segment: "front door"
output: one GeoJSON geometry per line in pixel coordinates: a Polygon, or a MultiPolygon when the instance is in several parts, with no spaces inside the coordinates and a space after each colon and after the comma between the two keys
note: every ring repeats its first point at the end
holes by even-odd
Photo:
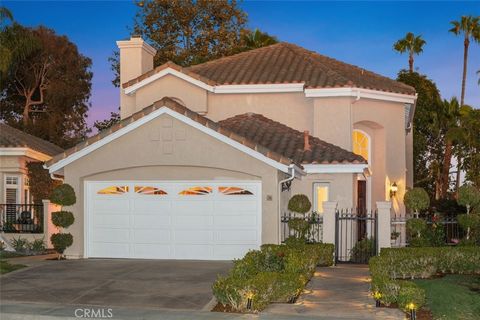
{"type": "MultiPolygon", "coordinates": [[[[366,181],[364,180],[358,180],[357,185],[357,214],[358,216],[365,217],[367,213],[367,209],[366,188],[366,181]]],[[[367,230],[366,229],[366,221],[362,220],[359,220],[357,226],[358,226],[358,230],[357,234],[358,236],[358,240],[360,240],[366,237],[367,230]]]]}

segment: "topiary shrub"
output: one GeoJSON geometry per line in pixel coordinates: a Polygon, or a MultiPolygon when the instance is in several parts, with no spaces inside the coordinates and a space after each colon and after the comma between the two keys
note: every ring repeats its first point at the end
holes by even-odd
{"type": "Polygon", "coordinates": [[[288,205],[288,209],[293,212],[303,214],[307,213],[311,208],[311,203],[307,196],[303,194],[297,194],[292,197],[289,201],[288,205]]]}
{"type": "MultiPolygon", "coordinates": [[[[74,189],[68,184],[62,184],[55,188],[52,192],[51,199],[50,197],[51,202],[61,206],[70,206],[76,204],[76,197],[74,189]]],[[[55,249],[59,254],[58,259],[60,260],[66,248],[67,248],[73,244],[73,236],[69,233],[64,234],[60,232],[51,236],[51,241],[55,249]]],[[[60,228],[67,228],[73,224],[75,219],[72,212],[66,211],[59,211],[52,213],[52,223],[56,226],[60,228]]]]}
{"type": "Polygon", "coordinates": [[[73,224],[75,220],[74,217],[73,213],[69,211],[58,211],[52,213],[52,223],[56,226],[62,228],[67,228],[73,224]]]}
{"type": "Polygon", "coordinates": [[[427,192],[422,188],[417,187],[407,191],[404,196],[404,202],[405,206],[414,211],[416,219],[418,216],[420,211],[428,208],[430,203],[430,199],[427,192]]]}
{"type": "Polygon", "coordinates": [[[461,205],[465,206],[467,209],[467,214],[469,214],[470,213],[472,209],[477,209],[480,205],[480,191],[476,188],[474,186],[468,185],[464,185],[459,188],[458,193],[458,203],[461,205]]]}
{"type": "MultiPolygon", "coordinates": [[[[51,238],[50,239],[55,250],[62,256],[66,248],[70,247],[73,243],[73,236],[69,233],[58,233],[56,234],[52,234],[51,238]]],[[[59,258],[60,260],[60,255],[59,258]]]]}
{"type": "Polygon", "coordinates": [[[74,189],[68,184],[62,184],[53,189],[50,199],[51,202],[58,205],[63,206],[70,206],[76,203],[76,197],[74,189]]]}
{"type": "Polygon", "coordinates": [[[480,230],[480,214],[463,214],[457,216],[458,223],[462,226],[463,229],[467,231],[466,234],[465,239],[462,240],[462,244],[467,244],[474,245],[479,240],[480,234],[479,236],[480,230]]]}

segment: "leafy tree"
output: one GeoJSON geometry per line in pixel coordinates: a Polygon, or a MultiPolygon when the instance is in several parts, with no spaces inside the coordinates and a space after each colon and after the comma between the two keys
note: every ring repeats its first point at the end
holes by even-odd
{"type": "Polygon", "coordinates": [[[435,192],[435,181],[438,176],[439,165],[443,158],[443,144],[442,133],[435,120],[437,114],[443,107],[439,91],[435,83],[424,75],[414,72],[410,72],[406,70],[401,70],[398,75],[397,80],[414,87],[418,95],[413,123],[413,154],[415,186],[425,188],[432,197],[435,192]]]}
{"type": "Polygon", "coordinates": [[[30,183],[30,191],[33,197],[35,203],[41,203],[41,201],[45,199],[49,199],[53,190],[56,186],[60,185],[60,181],[51,179],[49,172],[43,168],[43,162],[28,162],[26,166],[27,168],[27,173],[30,183]]]}
{"type": "MultiPolygon", "coordinates": [[[[464,106],[464,102],[466,83],[467,68],[468,58],[468,52],[471,39],[472,40],[477,43],[480,42],[480,16],[476,17],[472,16],[462,16],[460,21],[452,21],[451,23],[453,26],[449,31],[457,35],[464,35],[464,46],[463,69],[462,82],[461,87],[460,106],[464,106]]],[[[456,188],[457,192],[460,184],[461,159],[458,159],[457,171],[456,188]]]]}
{"type": "Polygon", "coordinates": [[[468,52],[471,39],[472,40],[477,43],[480,42],[480,17],[468,16],[462,16],[460,21],[452,21],[451,23],[453,26],[449,31],[457,35],[464,35],[464,48],[463,67],[462,84],[461,88],[460,105],[464,106],[465,89],[467,70],[468,56],[468,52]]]}
{"type": "Polygon", "coordinates": [[[421,35],[417,36],[410,32],[408,32],[405,37],[399,40],[394,44],[393,48],[400,53],[408,52],[409,56],[409,71],[413,73],[414,67],[414,55],[418,55],[423,52],[423,47],[427,42],[423,39],[422,39],[421,35]]]}
{"type": "Polygon", "coordinates": [[[95,121],[93,126],[100,132],[105,130],[109,128],[120,121],[120,114],[116,112],[111,112],[110,117],[109,119],[101,120],[102,121],[99,120],[95,121]]]}
{"type": "Polygon", "coordinates": [[[0,117],[10,125],[66,148],[75,144],[86,136],[89,131],[86,122],[90,94],[92,73],[90,72],[91,60],[79,53],[77,47],[64,36],[57,36],[53,30],[41,26],[36,28],[28,28],[15,24],[3,31],[1,36],[12,40],[5,43],[14,54],[15,58],[2,82],[0,99],[1,111],[0,117]],[[29,45],[29,50],[25,50],[25,43],[35,43],[34,47],[29,45]]]}
{"type": "Polygon", "coordinates": [[[242,36],[243,45],[247,50],[259,48],[271,45],[277,43],[278,43],[278,39],[276,37],[272,36],[267,33],[260,31],[258,28],[253,31],[247,30],[246,29],[242,36]]]}
{"type": "MultiPolygon", "coordinates": [[[[202,0],[185,0],[181,1],[159,0],[136,1],[137,11],[133,28],[133,33],[141,36],[158,51],[154,59],[154,66],[158,66],[166,62],[171,61],[184,67],[205,62],[222,57],[272,44],[278,42],[276,38],[258,30],[252,31],[245,29],[247,16],[237,4],[237,0],[220,0],[216,1],[202,0]]],[[[119,54],[116,50],[108,59],[115,74],[112,84],[119,87],[119,54]]]]}
{"type": "MultiPolygon", "coordinates": [[[[461,165],[459,169],[463,170],[466,174],[466,180],[471,182],[475,187],[480,188],[480,109],[476,109],[466,105],[465,105],[460,108],[459,125],[456,130],[457,143],[455,147],[455,155],[461,165]]],[[[460,181],[458,178],[457,183],[460,181]]]]}

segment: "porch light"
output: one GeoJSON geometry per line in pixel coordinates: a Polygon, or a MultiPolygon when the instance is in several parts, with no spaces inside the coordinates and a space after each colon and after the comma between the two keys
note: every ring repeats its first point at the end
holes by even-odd
{"type": "Polygon", "coordinates": [[[398,187],[395,181],[390,187],[390,197],[392,197],[396,196],[397,190],[398,192],[398,187]]]}

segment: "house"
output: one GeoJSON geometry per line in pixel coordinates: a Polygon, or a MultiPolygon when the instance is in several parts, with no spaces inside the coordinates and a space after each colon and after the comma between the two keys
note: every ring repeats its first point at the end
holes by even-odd
{"type": "Polygon", "coordinates": [[[28,162],[45,162],[51,159],[55,155],[63,152],[63,149],[47,141],[26,133],[1,122],[0,125],[0,195],[2,204],[26,204],[33,203],[33,199],[30,193],[26,166],[28,162]]]}
{"type": "Polygon", "coordinates": [[[56,154],[63,152],[63,149],[49,142],[21,131],[1,122],[0,125],[0,223],[3,231],[10,233],[24,232],[29,234],[34,233],[42,233],[43,224],[42,217],[43,213],[42,202],[43,199],[34,199],[30,192],[30,185],[27,173],[27,163],[32,162],[45,162],[51,159],[56,154]]]}
{"type": "Polygon", "coordinates": [[[392,215],[404,215],[405,209],[401,200],[407,187],[412,186],[412,125],[416,96],[413,88],[377,74],[321,55],[289,43],[281,43],[186,68],[168,63],[153,69],[154,49],[140,38],[134,37],[117,43],[120,50],[121,108],[121,123],[56,156],[45,165],[51,173],[64,176],[65,182],[73,186],[79,200],[71,209],[77,218],[75,224],[68,229],[76,239],[66,254],[71,257],[156,258],[179,259],[233,259],[264,243],[279,243],[281,239],[281,217],[292,194],[303,193],[311,199],[314,211],[322,214],[324,201],[337,201],[339,208],[357,207],[363,211],[374,210],[376,201],[393,201],[392,215]],[[391,193],[392,185],[399,189],[395,194],[391,193]]]}

